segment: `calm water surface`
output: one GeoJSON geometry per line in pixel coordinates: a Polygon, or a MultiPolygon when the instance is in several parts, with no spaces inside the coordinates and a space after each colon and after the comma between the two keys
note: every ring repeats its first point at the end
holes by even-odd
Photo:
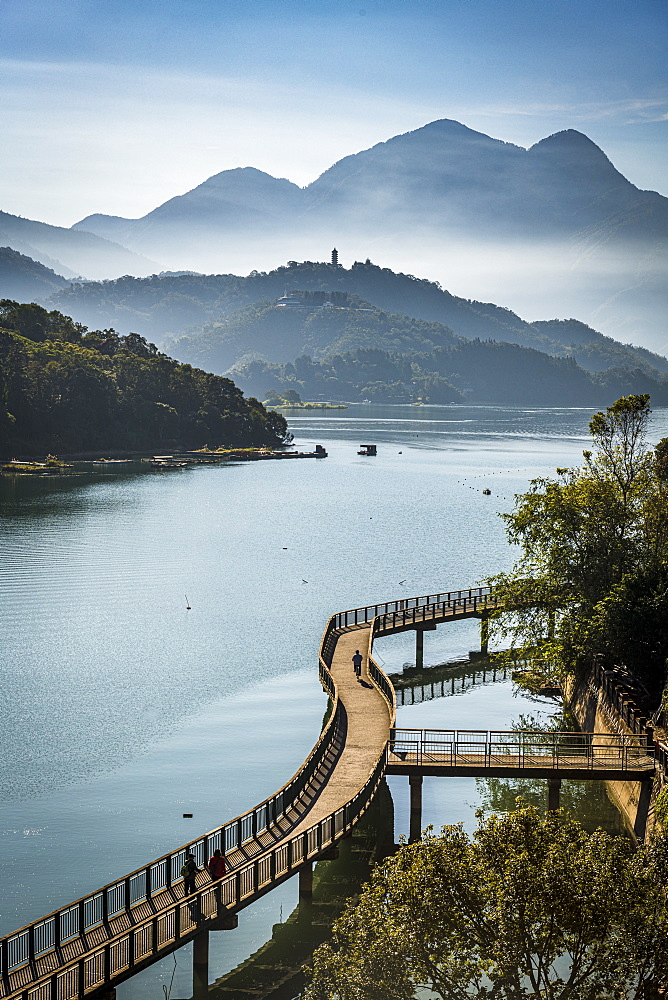
{"type": "MultiPolygon", "coordinates": [[[[299,448],[324,443],[330,458],[155,472],[136,466],[94,473],[89,470],[51,480],[1,477],[0,484],[0,704],[4,726],[0,765],[0,876],[2,887],[0,931],[6,932],[81,895],[239,813],[274,790],[299,766],[317,737],[326,703],[317,680],[317,647],[326,619],[336,610],[399,597],[469,586],[512,563],[499,516],[531,479],[580,460],[591,411],[359,406],[289,418],[299,448]],[[360,442],[379,444],[374,459],[357,456],[360,442]]],[[[527,706],[502,684],[400,710],[399,725],[504,728],[527,706]]],[[[237,932],[212,935],[211,978],[220,975],[262,944],[276,921],[296,904],[296,887],[289,882],[241,914],[237,932]]],[[[425,822],[474,822],[474,809],[490,797],[483,784],[465,778],[425,783],[425,822]]],[[[477,644],[476,625],[465,623],[426,634],[425,660],[434,663],[464,655],[477,644]]],[[[118,989],[124,998],[152,996],[173,971],[172,958],[118,989]]],[[[415,658],[411,632],[378,643],[378,653],[389,671],[415,658]]],[[[398,834],[407,830],[407,790],[400,779],[392,779],[398,834]]],[[[181,949],[172,996],[190,996],[187,949],[181,949]]],[[[668,410],[655,412],[652,439],[668,436],[668,410]]]]}

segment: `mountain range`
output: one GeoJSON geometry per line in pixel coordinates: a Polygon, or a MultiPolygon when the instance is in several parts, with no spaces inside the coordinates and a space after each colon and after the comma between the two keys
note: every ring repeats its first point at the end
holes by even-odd
{"type": "MultiPolygon", "coordinates": [[[[124,274],[148,275],[159,269],[158,265],[127,248],[86,230],[71,229],[50,225],[0,211],[0,245],[9,248],[55,272],[59,277],[70,279],[81,277],[92,279],[114,278],[124,274]]],[[[4,288],[3,294],[11,298],[11,292],[4,288]]]]}
{"type": "Polygon", "coordinates": [[[138,220],[95,214],[76,223],[73,231],[90,232],[173,267],[215,272],[273,266],[280,260],[321,258],[323,247],[349,248],[357,257],[371,255],[399,269],[428,275],[461,294],[481,294],[531,315],[577,316],[612,336],[663,351],[668,349],[664,323],[668,269],[668,199],[655,192],[639,190],[615,168],[603,151],[584,134],[571,129],[551,135],[527,149],[488,136],[446,118],[341,159],[305,188],[250,167],[222,171],[188,192],[171,199],[138,220]]]}
{"type": "Polygon", "coordinates": [[[277,223],[307,230],[335,225],[341,233],[364,231],[371,240],[391,232],[412,233],[415,228],[464,231],[470,236],[550,238],[563,235],[601,243],[624,237],[668,236],[668,200],[655,192],[641,191],[620,174],[601,150],[582,133],[570,129],[551,136],[526,149],[476,132],[455,121],[441,120],[340,160],[304,189],[251,167],[222,171],[185,194],[169,200],[138,220],[94,214],[75,224],[74,229],[89,231],[164,260],[173,254],[197,253],[200,240],[220,237],[242,228],[257,235],[274,235],[277,223]]]}
{"type": "MultiPolygon", "coordinates": [[[[644,348],[620,343],[575,319],[528,322],[512,311],[491,303],[455,296],[437,283],[382,268],[368,260],[355,262],[350,268],[315,262],[291,263],[269,272],[252,272],[249,276],[188,274],[153,276],[144,279],[125,276],[114,281],[73,283],[50,296],[48,303],[90,327],[113,327],[121,333],[138,332],[183,358],[179,351],[203,351],[197,362],[221,373],[244,354],[256,352],[273,361],[288,361],[295,353],[272,354],[272,341],[265,339],[261,347],[244,335],[239,338],[240,351],[231,357],[224,332],[246,322],[244,309],[258,305],[277,320],[274,348],[279,347],[278,325],[282,315],[292,316],[292,326],[297,330],[299,313],[275,308],[275,301],[287,291],[352,295],[384,311],[442,325],[458,337],[514,343],[560,357],[573,357],[587,370],[600,371],[616,366],[640,368],[651,374],[668,370],[666,358],[644,348]]],[[[294,351],[331,349],[331,341],[300,345],[297,331],[290,342],[294,351]]],[[[362,333],[357,347],[369,346],[362,333]]],[[[416,341],[411,349],[420,350],[422,345],[416,341]]]]}

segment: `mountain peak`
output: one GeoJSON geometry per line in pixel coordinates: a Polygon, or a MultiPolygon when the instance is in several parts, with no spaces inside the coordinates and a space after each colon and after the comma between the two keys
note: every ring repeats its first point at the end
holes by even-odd
{"type": "Polygon", "coordinates": [[[610,164],[608,157],[588,136],[574,129],[567,129],[552,134],[536,143],[529,148],[528,152],[533,153],[555,155],[555,154],[576,156],[581,159],[586,158],[592,162],[596,161],[610,164]]]}
{"type": "Polygon", "coordinates": [[[550,135],[529,148],[527,155],[541,158],[544,164],[552,164],[563,174],[570,174],[573,184],[583,184],[596,178],[601,182],[629,189],[634,187],[614,166],[600,147],[584,134],[574,129],[568,129],[550,135]]]}

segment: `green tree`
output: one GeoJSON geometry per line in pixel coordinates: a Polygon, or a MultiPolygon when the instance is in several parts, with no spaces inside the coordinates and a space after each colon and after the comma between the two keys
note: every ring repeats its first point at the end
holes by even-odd
{"type": "Polygon", "coordinates": [[[332,940],[316,951],[307,1000],[414,1000],[419,986],[446,1000],[620,1000],[654,996],[651,991],[668,980],[667,851],[663,841],[632,854],[628,844],[599,830],[591,834],[561,812],[542,815],[532,806],[522,805],[512,814],[482,819],[472,839],[459,827],[444,827],[439,837],[428,832],[420,843],[403,846],[395,856],[377,867],[356,904],[349,906],[333,928],[332,940]]]}
{"type": "Polygon", "coordinates": [[[665,681],[668,632],[664,623],[668,617],[668,513],[663,442],[655,452],[645,445],[650,411],[648,395],[623,397],[589,422],[595,451],[584,451],[584,465],[573,469],[557,469],[557,479],[534,479],[528,492],[517,497],[514,511],[504,516],[508,538],[522,551],[512,571],[491,579],[504,600],[504,608],[491,623],[498,636],[511,642],[511,654],[531,655],[538,647],[557,671],[576,669],[590,663],[596,654],[610,667],[626,663],[647,688],[649,701],[656,705],[665,681]],[[638,642],[640,613],[644,629],[642,652],[638,642]]]}

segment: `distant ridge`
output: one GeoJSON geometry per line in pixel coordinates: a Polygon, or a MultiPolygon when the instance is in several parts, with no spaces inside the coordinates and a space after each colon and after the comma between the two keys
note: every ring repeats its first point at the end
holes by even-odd
{"type": "Polygon", "coordinates": [[[449,119],[441,119],[340,159],[304,189],[249,166],[221,172],[136,220],[93,214],[73,226],[119,242],[137,253],[160,259],[169,268],[221,273],[275,267],[279,260],[319,259],[318,247],[352,247],[350,253],[384,259],[396,269],[428,274],[455,288],[479,274],[478,293],[537,315],[577,316],[610,334],[668,351],[665,317],[668,304],[668,199],[655,192],[640,190],[622,175],[592,139],[572,128],[552,134],[527,149],[489,136],[449,119]]]}
{"type": "Polygon", "coordinates": [[[68,279],[29,257],[18,252],[9,247],[0,247],[0,299],[11,299],[28,302],[46,299],[50,295],[69,284],[68,279]]]}
{"type": "Polygon", "coordinates": [[[130,246],[155,253],[178,232],[187,241],[195,230],[227,237],[239,226],[248,225],[259,231],[270,231],[272,221],[311,226],[337,211],[336,225],[346,227],[363,221],[383,231],[390,226],[432,226],[442,222],[486,233],[525,234],[530,227],[532,237],[562,234],[574,235],[592,225],[628,211],[661,204],[668,236],[668,199],[638,189],[619,173],[602,150],[585,135],[571,128],[546,137],[528,149],[487,136],[455,121],[444,118],[341,159],[305,188],[250,167],[221,171],[183,195],[171,199],[138,220],[98,215],[89,216],[72,227],[124,239],[130,246]]]}
{"type": "MultiPolygon", "coordinates": [[[[207,350],[216,344],[209,331],[225,323],[237,310],[260,303],[270,307],[286,290],[299,289],[310,292],[343,293],[354,296],[384,310],[447,327],[458,337],[514,343],[559,357],[573,357],[585,370],[602,371],[612,367],[637,367],[651,375],[668,372],[668,360],[664,356],[633,345],[622,344],[576,319],[528,322],[514,312],[490,302],[483,302],[455,296],[435,283],[360,260],[348,268],[313,262],[293,263],[266,273],[253,271],[249,276],[188,274],[175,276],[153,276],[143,279],[124,277],[112,282],[74,284],[53,295],[50,303],[86,325],[100,327],[113,326],[123,333],[137,331],[163,345],[170,338],[170,348],[178,352],[179,337],[187,336],[190,350],[196,350],[193,340],[208,341],[207,350]]],[[[239,354],[224,358],[215,351],[206,355],[206,364],[221,371],[238,360],[239,354]]],[[[280,308],[274,315],[277,328],[291,312],[280,308]]],[[[241,355],[258,347],[243,340],[241,355]]],[[[420,351],[424,345],[416,339],[413,348],[420,351]]],[[[355,346],[364,347],[363,339],[355,346]]]]}
{"type": "Polygon", "coordinates": [[[126,274],[146,275],[162,268],[158,265],[124,246],[119,245],[90,232],[53,226],[0,211],[0,243],[25,254],[67,277],[81,276],[93,279],[111,278],[126,274]]]}

